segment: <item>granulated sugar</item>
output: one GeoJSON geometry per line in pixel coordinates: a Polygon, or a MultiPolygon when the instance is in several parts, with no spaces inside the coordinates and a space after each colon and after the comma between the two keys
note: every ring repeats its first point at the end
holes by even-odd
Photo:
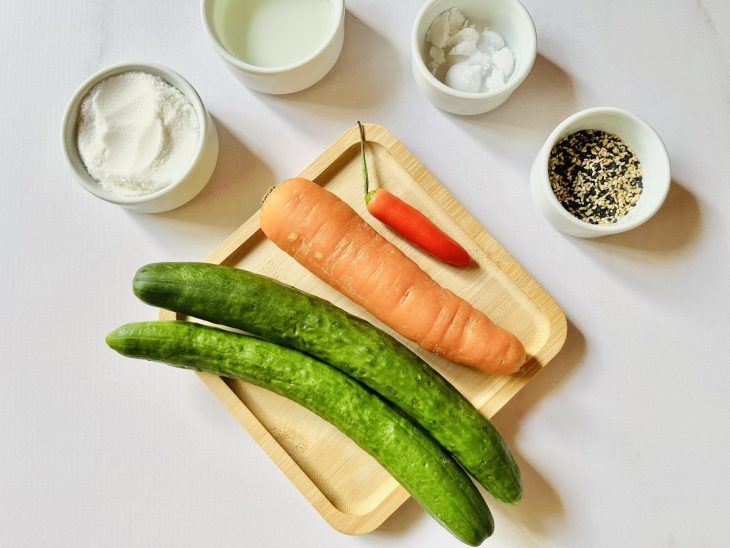
{"type": "Polygon", "coordinates": [[[82,102],[78,126],[78,150],[89,174],[105,188],[120,195],[137,196],[155,192],[178,180],[191,165],[198,145],[200,132],[198,117],[191,103],[180,91],[157,76],[141,72],[128,72],[104,79],[94,86],[82,102]]]}

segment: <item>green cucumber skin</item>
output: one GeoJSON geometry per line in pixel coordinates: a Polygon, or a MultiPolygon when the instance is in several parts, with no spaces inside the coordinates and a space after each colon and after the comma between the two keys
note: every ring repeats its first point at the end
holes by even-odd
{"type": "Polygon", "coordinates": [[[238,269],[204,263],[155,263],[142,267],[136,274],[133,285],[135,294],[149,304],[182,313],[214,323],[240,329],[309,354],[355,378],[388,400],[422,426],[461,463],[464,468],[498,500],[514,504],[522,498],[522,486],[519,468],[499,433],[447,380],[397,340],[363,320],[347,313],[329,302],[264,276],[238,269]]]}
{"type": "Polygon", "coordinates": [[[163,362],[175,366],[244,380],[270,390],[301,404],[338,428],[377,460],[439,522],[464,543],[477,546],[494,531],[493,520],[485,501],[467,475],[443,448],[407,418],[362,385],[335,369],[300,352],[252,337],[188,322],[144,322],[124,325],[108,335],[106,341],[110,347],[125,356],[163,362]]]}

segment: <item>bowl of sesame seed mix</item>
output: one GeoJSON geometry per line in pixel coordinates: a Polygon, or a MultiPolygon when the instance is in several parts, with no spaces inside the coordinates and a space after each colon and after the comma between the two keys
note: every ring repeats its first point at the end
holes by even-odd
{"type": "Polygon", "coordinates": [[[602,107],[585,110],[572,115],[556,127],[538,153],[531,169],[531,186],[533,198],[537,208],[555,228],[574,236],[592,238],[623,232],[639,226],[653,216],[664,202],[671,182],[669,158],[664,144],[654,129],[642,119],[622,109],[602,107]]]}

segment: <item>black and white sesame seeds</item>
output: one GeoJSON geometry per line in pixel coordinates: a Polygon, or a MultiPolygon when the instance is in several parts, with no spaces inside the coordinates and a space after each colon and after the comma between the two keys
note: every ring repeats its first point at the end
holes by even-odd
{"type": "Polygon", "coordinates": [[[580,220],[595,225],[605,225],[615,223],[629,212],[639,200],[643,189],[641,164],[638,158],[628,145],[617,136],[600,130],[582,130],[562,138],[553,148],[548,159],[548,175],[553,192],[564,209],[580,220]]]}

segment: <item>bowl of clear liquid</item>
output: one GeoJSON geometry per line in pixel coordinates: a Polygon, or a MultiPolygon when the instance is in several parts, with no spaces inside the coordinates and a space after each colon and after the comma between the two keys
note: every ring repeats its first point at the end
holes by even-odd
{"type": "Polygon", "coordinates": [[[344,0],[202,0],[201,5],[203,22],[207,33],[215,49],[235,76],[247,86],[258,91],[274,94],[294,93],[312,86],[329,72],[339,57],[344,41],[344,0]]]}

